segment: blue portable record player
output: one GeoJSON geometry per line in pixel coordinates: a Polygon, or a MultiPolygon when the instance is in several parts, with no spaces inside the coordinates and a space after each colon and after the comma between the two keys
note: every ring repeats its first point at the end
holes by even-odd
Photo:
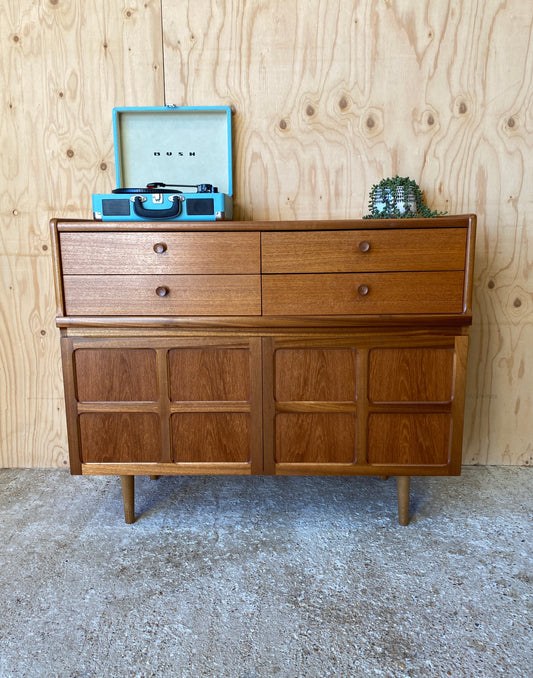
{"type": "Polygon", "coordinates": [[[94,219],[106,221],[143,221],[147,220],[190,221],[208,221],[232,219],[233,210],[232,193],[231,114],[230,107],[186,107],[167,106],[146,108],[113,108],[113,122],[117,187],[111,194],[96,194],[92,196],[94,219]]]}

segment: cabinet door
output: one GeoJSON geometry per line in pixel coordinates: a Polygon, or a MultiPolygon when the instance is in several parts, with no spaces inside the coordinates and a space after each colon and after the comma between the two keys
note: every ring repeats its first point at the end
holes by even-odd
{"type": "Polygon", "coordinates": [[[121,346],[106,342],[83,342],[75,345],[70,356],[72,373],[65,378],[71,378],[74,392],[75,420],[69,420],[69,426],[75,426],[78,436],[79,460],[82,464],[162,462],[161,428],[158,406],[157,354],[155,349],[139,346],[121,346]]]}
{"type": "Polygon", "coordinates": [[[264,356],[264,433],[265,469],[271,473],[334,473],[349,472],[356,460],[357,422],[356,373],[357,352],[353,346],[330,340],[279,340],[265,339],[264,356]]]}
{"type": "Polygon", "coordinates": [[[72,473],[258,473],[262,471],[261,409],[261,339],[120,337],[106,338],[73,338],[63,337],[62,346],[71,467],[72,473]]]}
{"type": "Polygon", "coordinates": [[[184,342],[168,351],[168,363],[170,408],[171,458],[173,463],[205,472],[237,472],[258,473],[262,471],[261,410],[261,350],[260,339],[209,339],[184,342]]]}
{"type": "Polygon", "coordinates": [[[468,337],[437,337],[434,344],[413,346],[404,345],[372,347],[368,352],[368,386],[367,395],[368,422],[367,431],[367,462],[373,466],[401,466],[450,473],[459,473],[461,460],[466,356],[468,337]]]}
{"type": "Polygon", "coordinates": [[[399,473],[420,474],[455,474],[460,473],[467,341],[467,336],[421,336],[414,334],[360,335],[334,338],[264,339],[264,436],[265,468],[267,472],[286,474],[368,474],[383,475],[399,473]]]}

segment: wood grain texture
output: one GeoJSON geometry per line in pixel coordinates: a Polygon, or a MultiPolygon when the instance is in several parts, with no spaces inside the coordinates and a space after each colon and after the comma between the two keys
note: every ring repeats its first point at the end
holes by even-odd
{"type": "Polygon", "coordinates": [[[249,351],[244,348],[180,348],[169,351],[168,358],[168,364],[170,391],[170,400],[175,401],[248,401],[250,397],[250,362],[249,351]]]}
{"type": "Polygon", "coordinates": [[[365,214],[369,189],[378,179],[397,173],[417,179],[431,207],[455,213],[477,212],[478,222],[472,328],[467,382],[464,462],[483,464],[533,464],[532,422],[533,300],[530,227],[533,217],[533,4],[522,0],[444,0],[437,2],[314,0],[250,2],[243,0],[123,0],[106,4],[94,0],[4,0],[0,5],[0,124],[2,193],[0,197],[0,464],[4,466],[56,466],[66,462],[66,442],[57,333],[54,329],[50,245],[47,224],[49,216],[91,217],[90,194],[114,188],[111,110],[114,105],[229,104],[233,106],[235,218],[257,219],[350,218],[365,214]]]}
{"type": "Polygon", "coordinates": [[[451,415],[444,413],[422,414],[418,413],[386,414],[370,413],[368,420],[368,463],[373,464],[432,465],[443,465],[448,464],[451,432],[451,415]]]}
{"type": "Polygon", "coordinates": [[[162,273],[185,274],[260,274],[260,238],[258,233],[159,233],[60,233],[60,246],[63,271],[67,274],[155,274],[162,273]]]}
{"type": "Polygon", "coordinates": [[[309,464],[332,463],[351,464],[355,462],[356,454],[356,416],[352,413],[341,414],[323,413],[278,413],[275,418],[275,457],[276,463],[305,463],[309,464]]]}
{"type": "Polygon", "coordinates": [[[251,462],[250,425],[250,415],[246,413],[234,413],[230,412],[220,413],[180,413],[171,415],[172,449],[172,457],[174,462],[199,463],[220,463],[251,462]]]}
{"type": "Polygon", "coordinates": [[[81,457],[83,463],[130,462],[161,462],[161,441],[160,420],[157,413],[126,413],[122,412],[104,413],[82,413],[79,418],[81,457]]]}
{"type": "Polygon", "coordinates": [[[92,0],[42,0],[3,0],[0,6],[0,141],[2,149],[0,156],[0,344],[0,465],[9,467],[54,466],[67,465],[67,445],[58,335],[55,329],[52,266],[48,222],[52,216],[91,217],[91,193],[113,188],[114,168],[111,112],[113,105],[163,104],[163,82],[160,4],[158,0],[126,0],[106,4],[92,0]]]}
{"type": "Polygon", "coordinates": [[[67,314],[83,316],[96,316],[100,315],[117,316],[154,316],[173,315],[198,316],[207,315],[252,316],[261,314],[261,281],[259,275],[190,275],[86,276],[70,275],[64,277],[65,304],[67,314]]]}
{"type": "Polygon", "coordinates": [[[453,367],[454,353],[453,348],[381,348],[371,350],[369,356],[369,401],[376,402],[451,402],[453,395],[453,367]]]}
{"type": "Polygon", "coordinates": [[[275,383],[274,396],[277,401],[337,401],[354,402],[356,398],[356,351],[351,348],[300,348],[296,349],[280,348],[274,353],[274,373],[275,383]]]}
{"type": "Polygon", "coordinates": [[[158,386],[156,366],[156,352],[151,349],[105,349],[93,348],[91,349],[80,349],[74,352],[74,366],[75,374],[76,394],[78,402],[111,401],[158,401],[158,386]]]}
{"type": "Polygon", "coordinates": [[[34,467],[67,465],[66,427],[60,357],[58,353],[58,333],[52,323],[55,305],[51,267],[44,257],[6,255],[0,259],[0,467],[21,466],[34,467]]]}
{"type": "Polygon", "coordinates": [[[310,1],[255,3],[238,0],[189,2],[186,14],[172,13],[172,0],[163,0],[166,101],[182,104],[225,103],[234,106],[235,164],[235,217],[259,219],[294,218],[339,218],[364,215],[370,186],[384,176],[398,174],[418,180],[432,208],[479,214],[473,307],[474,318],[467,383],[464,462],[470,464],[533,464],[533,445],[531,441],[533,338],[532,260],[528,246],[528,225],[533,218],[533,4],[519,0],[444,0],[440,2],[310,1]]]}
{"type": "Polygon", "coordinates": [[[281,233],[263,233],[261,237],[261,249],[262,269],[264,273],[386,271],[461,270],[465,268],[466,229],[444,229],[434,229],[429,233],[422,229],[408,229],[372,231],[366,230],[347,232],[340,231],[334,232],[320,231],[308,233],[289,232],[281,233]]]}
{"type": "Polygon", "coordinates": [[[289,315],[322,315],[347,314],[354,315],[373,314],[458,313],[462,311],[464,273],[457,271],[442,271],[438,272],[335,274],[276,274],[262,276],[263,312],[264,316],[289,315]]]}

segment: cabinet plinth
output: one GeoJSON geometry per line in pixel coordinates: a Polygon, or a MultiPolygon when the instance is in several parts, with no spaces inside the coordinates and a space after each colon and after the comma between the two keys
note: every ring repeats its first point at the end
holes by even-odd
{"type": "Polygon", "coordinates": [[[456,475],[460,474],[468,329],[471,322],[471,294],[475,215],[431,219],[300,222],[125,223],[53,220],[54,268],[63,366],[71,473],[121,475],[127,522],[133,522],[133,476],[181,474],[286,474],[398,476],[399,523],[407,524],[410,475],[456,475]]]}

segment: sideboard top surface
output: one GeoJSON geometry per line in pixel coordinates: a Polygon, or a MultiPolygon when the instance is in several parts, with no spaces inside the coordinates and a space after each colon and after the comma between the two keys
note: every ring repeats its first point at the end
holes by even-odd
{"type": "Polygon", "coordinates": [[[306,220],[257,221],[171,222],[153,222],[147,221],[125,222],[106,222],[93,220],[51,219],[51,226],[59,231],[97,231],[101,232],[132,231],[138,230],[145,231],[267,231],[308,230],[370,230],[400,228],[451,228],[475,226],[476,215],[471,214],[453,215],[429,218],[387,219],[306,220]]]}

